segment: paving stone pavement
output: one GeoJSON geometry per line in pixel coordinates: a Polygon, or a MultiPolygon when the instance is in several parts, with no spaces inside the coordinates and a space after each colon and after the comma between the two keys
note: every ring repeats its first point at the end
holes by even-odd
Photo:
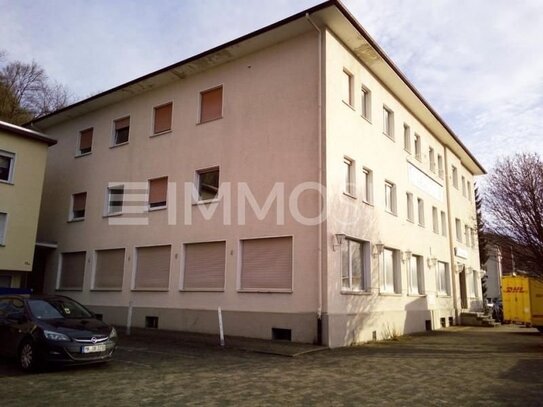
{"type": "Polygon", "coordinates": [[[498,328],[474,328],[454,327],[426,334],[403,337],[396,341],[374,343],[353,347],[306,354],[292,358],[251,352],[229,348],[223,349],[207,344],[185,344],[143,336],[124,337],[113,361],[108,364],[47,371],[29,375],[21,374],[12,361],[0,359],[0,375],[2,394],[0,406],[76,406],[136,406],[219,405],[252,406],[285,404],[334,406],[351,405],[385,405],[396,406],[443,405],[466,406],[474,405],[543,406],[543,336],[533,329],[505,326],[498,328]]]}

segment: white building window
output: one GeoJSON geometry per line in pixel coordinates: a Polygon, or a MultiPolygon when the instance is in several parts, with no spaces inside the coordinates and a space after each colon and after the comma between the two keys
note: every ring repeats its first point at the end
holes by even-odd
{"type": "Polygon", "coordinates": [[[13,174],[14,168],[15,154],[0,150],[0,182],[4,182],[11,183],[13,182],[13,174]]]}
{"type": "Polygon", "coordinates": [[[443,211],[441,211],[441,232],[443,236],[446,236],[447,234],[447,222],[446,213],[443,211]]]}
{"type": "Polygon", "coordinates": [[[461,223],[460,219],[456,218],[455,220],[456,238],[457,242],[463,243],[462,242],[462,234],[461,223]]]}
{"type": "Polygon", "coordinates": [[[364,168],[362,174],[362,180],[363,186],[362,184],[363,199],[364,203],[373,204],[373,173],[370,169],[364,168]]]}
{"type": "Polygon", "coordinates": [[[406,124],[404,122],[404,150],[411,154],[411,136],[410,127],[406,124]]]}
{"type": "Polygon", "coordinates": [[[422,157],[421,156],[421,147],[422,149],[421,143],[421,139],[419,135],[415,133],[414,138],[415,157],[417,160],[421,161],[422,157]]]}
{"type": "Polygon", "coordinates": [[[469,201],[471,202],[472,200],[472,194],[473,196],[471,182],[469,181],[467,181],[467,196],[469,201]]]}
{"type": "Polygon", "coordinates": [[[393,139],[394,137],[394,114],[392,110],[385,106],[383,106],[383,133],[393,139]]]}
{"type": "Polygon", "coordinates": [[[432,207],[432,218],[433,232],[437,234],[439,234],[439,225],[438,210],[436,207],[432,207]]]}
{"type": "Polygon", "coordinates": [[[347,291],[367,291],[370,287],[370,243],[350,239],[346,239],[342,247],[342,263],[341,267],[342,281],[342,290],[347,291]]]}
{"type": "Polygon", "coordinates": [[[414,222],[414,207],[413,194],[409,192],[406,193],[407,214],[407,220],[411,222],[414,222]]]}
{"type": "Polygon", "coordinates": [[[361,92],[361,105],[362,113],[361,111],[362,117],[363,117],[369,121],[371,121],[371,92],[367,87],[363,86],[362,85],[361,92]]]}
{"type": "Polygon", "coordinates": [[[344,157],[343,167],[344,169],[344,193],[345,193],[353,197],[355,196],[355,165],[354,160],[344,157]]]}
{"type": "Polygon", "coordinates": [[[106,214],[110,215],[122,213],[123,208],[124,194],[124,188],[123,184],[118,186],[108,187],[107,192],[107,210],[106,214]]]}
{"type": "Polygon", "coordinates": [[[342,100],[346,103],[352,107],[354,107],[353,89],[353,76],[351,73],[344,69],[343,72],[342,95],[342,100]]]}
{"type": "Polygon", "coordinates": [[[456,167],[454,166],[452,166],[452,178],[453,186],[458,189],[458,171],[456,167]]]}
{"type": "Polygon", "coordinates": [[[472,293],[472,297],[475,298],[478,296],[478,289],[480,282],[477,271],[473,270],[472,273],[473,289],[472,293]]]}
{"type": "Polygon", "coordinates": [[[437,159],[438,170],[438,174],[439,178],[443,179],[444,177],[444,172],[443,159],[442,155],[438,154],[437,159]]]}
{"type": "Polygon", "coordinates": [[[397,206],[396,203],[396,185],[388,181],[386,181],[385,184],[385,210],[395,215],[396,215],[397,206]]]}
{"type": "Polygon", "coordinates": [[[431,147],[429,147],[429,160],[430,170],[435,173],[436,171],[435,153],[433,148],[431,147]]]}
{"type": "Polygon", "coordinates": [[[461,179],[462,190],[462,194],[465,198],[466,196],[466,180],[464,176],[462,176],[461,179]]]}
{"type": "Polygon", "coordinates": [[[437,290],[438,294],[443,295],[450,295],[449,284],[449,266],[447,263],[438,261],[437,264],[437,290]]]}
{"type": "Polygon", "coordinates": [[[215,199],[218,197],[220,176],[220,171],[218,167],[202,170],[197,171],[198,187],[198,197],[199,201],[206,201],[215,199]]]}
{"type": "Polygon", "coordinates": [[[408,264],[409,282],[409,293],[411,294],[420,295],[424,293],[423,285],[424,283],[424,265],[422,256],[412,255],[409,260],[408,264]]]}
{"type": "Polygon", "coordinates": [[[397,250],[386,248],[383,251],[381,264],[380,287],[382,293],[401,293],[400,269],[397,250]]]}
{"type": "Polygon", "coordinates": [[[7,213],[0,212],[0,246],[4,246],[6,241],[7,223],[7,213]]]}
{"type": "Polygon", "coordinates": [[[418,225],[424,227],[425,225],[425,220],[424,207],[424,203],[423,199],[419,198],[417,199],[418,211],[418,225]]]}
{"type": "Polygon", "coordinates": [[[471,234],[470,227],[466,225],[464,225],[464,231],[465,241],[465,245],[469,247],[470,245],[470,240],[471,234]]]}

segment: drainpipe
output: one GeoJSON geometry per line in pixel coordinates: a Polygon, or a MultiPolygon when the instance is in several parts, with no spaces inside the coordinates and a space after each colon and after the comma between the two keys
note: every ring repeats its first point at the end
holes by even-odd
{"type": "MultiPolygon", "coordinates": [[[[319,79],[318,88],[318,182],[321,187],[323,186],[323,133],[323,109],[322,105],[323,99],[322,95],[324,87],[323,84],[324,80],[323,69],[323,60],[322,43],[323,37],[321,29],[315,24],[308,12],[304,15],[308,21],[318,33],[318,75],[319,79]]],[[[323,212],[324,208],[323,201],[327,197],[321,195],[321,199],[319,199],[319,212],[321,219],[318,225],[318,270],[318,288],[317,327],[318,343],[322,344],[323,340],[322,336],[323,288],[323,266],[324,260],[323,245],[323,241],[327,241],[323,233],[324,228],[322,224],[325,220],[323,218],[323,212]]]]}

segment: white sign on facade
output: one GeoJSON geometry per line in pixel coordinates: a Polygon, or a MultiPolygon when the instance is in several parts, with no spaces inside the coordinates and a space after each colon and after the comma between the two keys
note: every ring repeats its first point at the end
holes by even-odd
{"type": "Polygon", "coordinates": [[[427,175],[422,171],[412,164],[408,162],[408,173],[409,181],[418,188],[425,192],[437,200],[443,202],[443,187],[437,182],[427,175]]]}
{"type": "Polygon", "coordinates": [[[455,250],[455,255],[460,258],[466,259],[468,258],[468,254],[467,250],[464,249],[459,247],[456,247],[455,250]]]}

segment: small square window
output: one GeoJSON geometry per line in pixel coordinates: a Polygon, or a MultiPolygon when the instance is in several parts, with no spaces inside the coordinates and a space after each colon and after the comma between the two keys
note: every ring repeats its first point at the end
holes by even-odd
{"type": "Polygon", "coordinates": [[[349,105],[352,106],[354,105],[353,90],[353,75],[349,72],[347,70],[343,70],[342,96],[342,100],[349,105]]]}
{"type": "Polygon", "coordinates": [[[107,208],[107,214],[112,215],[110,214],[115,214],[122,213],[124,196],[124,186],[120,186],[108,187],[107,208]]]}
{"type": "Polygon", "coordinates": [[[168,177],[163,177],[161,178],[153,179],[149,181],[149,208],[157,208],[166,207],[167,203],[167,197],[168,177]]]}
{"type": "Polygon", "coordinates": [[[0,150],[0,181],[8,182],[9,183],[13,182],[13,176],[14,164],[15,154],[0,150]]]}
{"type": "Polygon", "coordinates": [[[154,128],[153,130],[155,135],[158,134],[169,131],[171,130],[172,118],[172,106],[173,108],[172,102],[164,105],[154,108],[154,128]]]}
{"type": "Polygon", "coordinates": [[[90,153],[92,151],[93,133],[93,128],[89,128],[80,132],[79,138],[79,142],[78,155],[82,155],[90,153]]]}
{"type": "Polygon", "coordinates": [[[202,170],[197,172],[198,178],[198,197],[200,201],[204,201],[216,199],[218,195],[219,187],[219,177],[220,173],[219,168],[214,168],[212,169],[202,170]]]}
{"type": "Polygon", "coordinates": [[[71,213],[70,220],[77,220],[84,219],[85,217],[86,201],[87,195],[86,191],[81,193],[73,194],[72,197],[72,209],[71,213]]]}
{"type": "Polygon", "coordinates": [[[383,106],[383,133],[391,138],[394,138],[394,114],[392,110],[385,106],[383,106]]]}
{"type": "Polygon", "coordinates": [[[5,245],[6,238],[7,222],[7,213],[0,212],[0,245],[5,245]]]}
{"type": "Polygon", "coordinates": [[[362,86],[361,91],[361,105],[362,113],[361,111],[362,117],[363,117],[368,120],[371,120],[371,91],[367,88],[364,86],[362,86]]]}
{"type": "Polygon", "coordinates": [[[126,117],[121,119],[115,120],[114,125],[114,137],[113,144],[118,145],[126,143],[129,141],[130,117],[126,117]]]}
{"type": "Polygon", "coordinates": [[[223,100],[223,87],[221,86],[216,88],[204,91],[200,93],[200,123],[202,123],[222,118],[223,100]]]}

